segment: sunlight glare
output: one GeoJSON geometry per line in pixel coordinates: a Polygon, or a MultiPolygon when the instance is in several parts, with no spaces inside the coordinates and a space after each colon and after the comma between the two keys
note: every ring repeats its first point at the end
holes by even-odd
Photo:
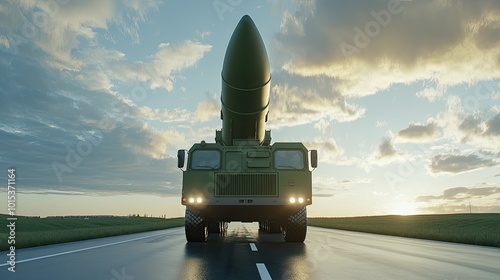
{"type": "Polygon", "coordinates": [[[412,215],[416,214],[416,208],[417,208],[415,204],[411,202],[403,201],[399,201],[401,202],[397,202],[392,209],[391,214],[402,215],[412,215]]]}

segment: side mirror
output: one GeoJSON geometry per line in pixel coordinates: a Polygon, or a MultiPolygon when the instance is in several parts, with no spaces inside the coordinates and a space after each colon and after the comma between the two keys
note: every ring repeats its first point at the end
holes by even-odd
{"type": "Polygon", "coordinates": [[[317,150],[313,150],[309,151],[312,153],[310,154],[311,160],[311,167],[313,168],[317,168],[318,162],[318,155],[317,150]]]}
{"type": "Polygon", "coordinates": [[[184,150],[178,150],[177,156],[178,160],[178,168],[183,168],[184,166],[186,155],[186,151],[184,150]]]}

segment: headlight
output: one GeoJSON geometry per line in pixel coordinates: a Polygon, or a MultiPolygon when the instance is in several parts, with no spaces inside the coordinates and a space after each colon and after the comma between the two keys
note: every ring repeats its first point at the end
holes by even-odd
{"type": "Polygon", "coordinates": [[[190,199],[189,197],[189,201],[188,199],[189,203],[194,203],[195,199],[191,197],[190,199]]]}
{"type": "Polygon", "coordinates": [[[196,200],[197,203],[202,203],[202,201],[203,201],[201,197],[198,197],[196,200]]]}
{"type": "Polygon", "coordinates": [[[296,202],[301,204],[305,202],[304,198],[300,197],[299,198],[291,197],[289,200],[290,203],[292,204],[296,203],[296,202]]]}

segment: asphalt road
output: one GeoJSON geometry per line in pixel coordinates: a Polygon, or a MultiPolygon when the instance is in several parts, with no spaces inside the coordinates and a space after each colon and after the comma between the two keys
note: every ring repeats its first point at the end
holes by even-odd
{"type": "Polygon", "coordinates": [[[184,235],[184,229],[180,228],[92,240],[16,250],[16,273],[8,272],[6,252],[1,252],[0,279],[94,279],[117,280],[166,279],[500,279],[500,249],[368,234],[309,227],[305,244],[284,243],[279,234],[259,233],[257,224],[230,223],[227,237],[211,236],[206,244],[187,244],[184,235]]]}

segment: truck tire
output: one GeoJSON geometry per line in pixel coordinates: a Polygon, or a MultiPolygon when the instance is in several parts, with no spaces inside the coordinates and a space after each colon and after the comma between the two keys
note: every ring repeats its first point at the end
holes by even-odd
{"type": "Polygon", "coordinates": [[[200,215],[193,212],[188,208],[186,208],[185,217],[185,232],[186,238],[188,242],[204,242],[207,240],[208,232],[206,224],[204,218],[200,215]]]}
{"type": "Polygon", "coordinates": [[[207,222],[208,232],[209,233],[221,233],[222,225],[221,227],[221,222],[217,221],[209,221],[211,222],[207,222]]]}
{"type": "Polygon", "coordinates": [[[221,224],[221,235],[225,235],[224,236],[227,234],[228,222],[222,221],[224,222],[220,222],[221,224]]]}
{"type": "Polygon", "coordinates": [[[285,226],[283,230],[284,238],[286,242],[304,242],[306,236],[307,230],[307,214],[306,207],[302,207],[298,212],[287,217],[285,226]]]}
{"type": "Polygon", "coordinates": [[[207,222],[208,233],[218,233],[222,235],[225,235],[227,231],[228,223],[224,221],[209,221],[211,222],[207,222]]]}
{"type": "Polygon", "coordinates": [[[281,225],[279,220],[270,220],[269,223],[269,232],[272,233],[281,233],[281,225]]]}

